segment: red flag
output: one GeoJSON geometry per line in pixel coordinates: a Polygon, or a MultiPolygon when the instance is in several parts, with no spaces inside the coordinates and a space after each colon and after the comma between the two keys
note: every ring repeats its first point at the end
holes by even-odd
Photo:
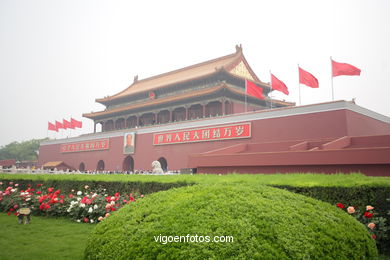
{"type": "Polygon", "coordinates": [[[57,129],[57,130],[63,128],[64,128],[62,124],[63,123],[61,123],[57,121],[55,121],[55,125],[57,129]]]}
{"type": "Polygon", "coordinates": [[[361,72],[362,71],[358,68],[352,65],[346,63],[342,63],[336,62],[332,60],[332,76],[334,77],[342,75],[348,75],[352,76],[355,75],[359,76],[361,72]]]}
{"type": "Polygon", "coordinates": [[[71,123],[72,122],[66,121],[68,120],[63,119],[63,123],[64,129],[71,128],[69,129],[74,129],[74,128],[71,123]]]}
{"type": "Polygon", "coordinates": [[[50,130],[58,132],[58,130],[56,126],[57,125],[51,124],[53,123],[48,122],[48,130],[50,130]]]}
{"type": "Polygon", "coordinates": [[[299,67],[299,81],[300,83],[308,86],[314,88],[318,88],[319,86],[318,80],[310,73],[304,70],[299,67]]]}
{"type": "Polygon", "coordinates": [[[71,119],[71,124],[73,128],[77,127],[78,128],[82,128],[82,121],[78,121],[72,118],[71,119]]]}
{"type": "Polygon", "coordinates": [[[283,82],[277,78],[272,74],[271,75],[271,85],[272,89],[277,90],[284,93],[284,94],[289,95],[289,92],[287,87],[284,82],[283,82]]]}
{"type": "Polygon", "coordinates": [[[246,93],[250,95],[264,100],[266,98],[263,95],[263,90],[262,88],[257,86],[256,84],[246,79],[245,81],[246,87],[246,93]]]}

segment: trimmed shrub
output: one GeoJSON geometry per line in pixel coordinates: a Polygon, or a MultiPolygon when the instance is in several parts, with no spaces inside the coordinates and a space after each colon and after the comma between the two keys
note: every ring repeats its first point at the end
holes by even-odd
{"type": "Polygon", "coordinates": [[[109,218],[98,224],[88,239],[84,259],[229,259],[317,259],[321,258],[336,259],[369,259],[378,257],[375,243],[363,225],[344,212],[329,204],[286,191],[266,186],[214,184],[212,185],[198,185],[154,193],[135,204],[126,206],[109,218]],[[212,242],[215,236],[233,236],[233,242],[219,243],[208,242],[192,243],[196,235],[200,242],[200,237],[208,236],[212,242]],[[182,242],[170,242],[164,243],[166,236],[181,236],[182,242]],[[188,234],[191,240],[185,240],[188,234]]]}
{"type": "MultiPolygon", "coordinates": [[[[352,206],[356,208],[364,208],[368,205],[374,206],[377,216],[385,219],[386,230],[390,221],[390,204],[388,200],[390,199],[390,187],[386,186],[364,186],[342,187],[304,187],[282,186],[273,186],[278,188],[285,189],[289,191],[307,196],[336,205],[337,203],[341,203],[347,206],[352,206]]],[[[390,254],[390,230],[387,230],[381,238],[377,239],[378,248],[380,253],[388,255],[390,254]]]]}

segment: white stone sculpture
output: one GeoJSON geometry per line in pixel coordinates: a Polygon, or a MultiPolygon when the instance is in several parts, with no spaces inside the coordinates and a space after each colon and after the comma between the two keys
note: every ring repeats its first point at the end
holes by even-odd
{"type": "Polygon", "coordinates": [[[164,173],[162,167],[161,169],[161,165],[159,161],[153,161],[152,164],[152,170],[153,168],[152,173],[155,174],[162,174],[164,173]]]}

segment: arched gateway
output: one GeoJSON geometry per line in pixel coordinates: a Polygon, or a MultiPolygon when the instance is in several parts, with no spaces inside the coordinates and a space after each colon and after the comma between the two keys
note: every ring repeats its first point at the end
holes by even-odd
{"type": "Polygon", "coordinates": [[[166,171],[167,173],[168,165],[167,160],[163,157],[162,157],[158,159],[159,163],[160,161],[161,167],[165,173],[166,171]]]}
{"type": "Polygon", "coordinates": [[[95,170],[100,171],[104,171],[105,167],[105,164],[103,160],[99,160],[98,164],[97,165],[97,169],[95,170]]]}
{"type": "Polygon", "coordinates": [[[124,161],[123,162],[123,166],[122,168],[125,173],[125,171],[129,172],[132,171],[133,173],[134,169],[134,161],[133,157],[129,155],[130,156],[125,157],[124,161]]]}

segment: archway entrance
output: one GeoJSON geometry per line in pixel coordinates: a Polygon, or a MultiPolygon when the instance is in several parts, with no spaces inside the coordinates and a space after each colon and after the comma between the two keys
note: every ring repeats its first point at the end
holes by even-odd
{"type": "Polygon", "coordinates": [[[129,171],[134,172],[134,161],[133,157],[129,155],[130,156],[128,156],[124,159],[122,168],[123,170],[124,171],[131,172],[129,171]]]}
{"type": "Polygon", "coordinates": [[[160,161],[161,167],[165,173],[166,171],[167,173],[168,165],[167,160],[163,157],[162,157],[158,159],[159,163],[160,161]]]}
{"type": "Polygon", "coordinates": [[[79,166],[79,170],[80,172],[84,172],[85,170],[85,165],[82,161],[79,166]]]}
{"type": "Polygon", "coordinates": [[[97,165],[97,169],[95,170],[100,171],[104,171],[105,165],[104,161],[103,160],[99,160],[98,164],[97,165]]]}

